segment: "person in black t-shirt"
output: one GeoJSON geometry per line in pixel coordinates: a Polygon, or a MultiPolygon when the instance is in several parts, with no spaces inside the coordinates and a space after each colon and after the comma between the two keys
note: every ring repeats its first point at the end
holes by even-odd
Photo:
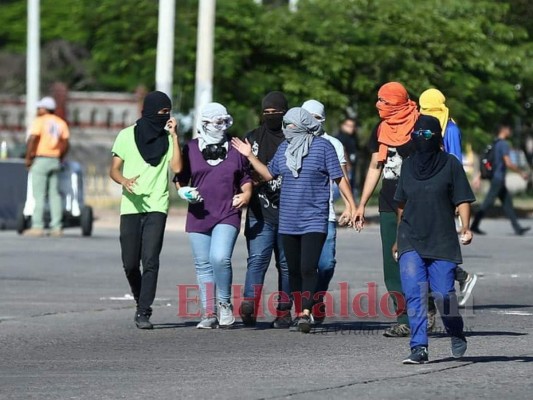
{"type": "MultiPolygon", "coordinates": [[[[254,184],[253,192],[246,217],[245,234],[249,256],[247,262],[247,270],[244,291],[244,299],[240,308],[240,316],[246,326],[255,326],[265,276],[273,251],[275,256],[276,266],[278,273],[278,291],[286,294],[279,299],[277,315],[272,324],[272,328],[289,328],[291,321],[290,311],[292,307],[292,303],[289,297],[290,292],[288,268],[280,236],[278,232],[279,212],[279,200],[281,185],[281,177],[266,182],[252,169],[252,176],[254,184]]],[[[246,139],[250,142],[253,152],[263,164],[268,164],[275,154],[278,147],[285,139],[282,129],[283,117],[288,109],[288,104],[283,92],[274,91],[267,94],[262,101],[262,112],[261,125],[246,135],[246,139]]]]}
{"type": "Polygon", "coordinates": [[[394,198],[398,203],[398,227],[397,240],[390,252],[399,260],[402,285],[407,304],[411,336],[411,353],[402,363],[407,364],[418,364],[428,361],[427,312],[427,302],[428,290],[431,290],[446,330],[452,339],[452,357],[457,358],[464,356],[467,346],[463,331],[463,321],[458,309],[457,299],[454,286],[456,265],[462,263],[462,257],[455,225],[455,213],[456,207],[464,224],[461,230],[461,242],[466,245],[472,241],[472,233],[469,228],[470,216],[470,205],[475,199],[462,165],[455,157],[442,151],[442,135],[439,121],[434,117],[423,115],[416,122],[412,135],[415,152],[403,162],[400,176],[394,198]]]}

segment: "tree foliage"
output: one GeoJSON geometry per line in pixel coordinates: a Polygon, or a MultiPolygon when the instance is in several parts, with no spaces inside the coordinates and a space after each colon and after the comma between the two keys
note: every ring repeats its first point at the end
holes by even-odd
{"type": "MultiPolygon", "coordinates": [[[[282,2],[266,2],[262,7],[251,0],[218,0],[216,18],[214,98],[228,106],[236,121],[235,132],[242,133],[254,125],[262,97],[270,90],[282,90],[287,93],[291,105],[295,106],[312,97],[321,100],[327,106],[329,129],[334,129],[335,121],[349,108],[355,110],[366,131],[378,120],[375,105],[377,89],[384,83],[393,80],[403,82],[415,100],[422,91],[430,87],[437,87],[445,93],[452,115],[463,129],[466,139],[479,146],[488,139],[486,133],[496,121],[519,116],[530,125],[533,117],[527,105],[533,96],[532,33],[532,15],[528,0],[431,0],[423,1],[399,0],[300,0],[297,12],[291,13],[282,2]]],[[[42,0],[42,45],[61,39],[86,49],[86,53],[79,52],[86,77],[74,79],[71,75],[82,68],[62,68],[67,83],[73,82],[87,89],[131,90],[140,83],[153,88],[157,35],[157,0],[54,0],[42,0]]],[[[174,84],[178,109],[185,112],[193,107],[197,11],[198,0],[181,0],[177,2],[174,84]]],[[[3,1],[0,10],[0,52],[24,52],[26,1],[3,1]]]]}

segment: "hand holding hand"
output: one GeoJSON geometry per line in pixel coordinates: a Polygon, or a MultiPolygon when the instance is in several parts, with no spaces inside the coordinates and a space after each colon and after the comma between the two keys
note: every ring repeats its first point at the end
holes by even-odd
{"type": "Polygon", "coordinates": [[[249,194],[241,193],[234,196],[232,202],[232,206],[238,209],[239,209],[249,204],[250,198],[249,194]]]}
{"type": "Polygon", "coordinates": [[[363,230],[364,228],[365,219],[364,217],[365,211],[365,207],[360,205],[357,209],[353,216],[355,225],[355,229],[359,232],[363,230]]]}
{"type": "Polygon", "coordinates": [[[398,247],[397,242],[395,242],[392,247],[392,254],[393,258],[397,263],[399,259],[398,252],[398,247]]]}

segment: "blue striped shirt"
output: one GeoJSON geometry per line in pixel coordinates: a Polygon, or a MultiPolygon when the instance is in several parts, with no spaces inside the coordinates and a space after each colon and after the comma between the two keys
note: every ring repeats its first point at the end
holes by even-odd
{"type": "Polygon", "coordinates": [[[285,141],[279,146],[276,153],[268,166],[271,175],[275,177],[282,175],[280,202],[279,233],[284,234],[301,235],[306,233],[317,232],[326,233],[328,223],[330,188],[330,179],[335,180],[343,176],[338,157],[332,144],[321,137],[315,137],[310,147],[308,155],[303,158],[302,167],[297,178],[294,178],[286,163],[285,152],[289,143],[285,141]]]}

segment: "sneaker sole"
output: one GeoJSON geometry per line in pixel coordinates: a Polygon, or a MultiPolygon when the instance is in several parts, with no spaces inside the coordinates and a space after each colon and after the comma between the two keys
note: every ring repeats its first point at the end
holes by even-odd
{"type": "Polygon", "coordinates": [[[467,302],[470,297],[474,287],[476,285],[478,277],[474,274],[472,280],[469,284],[468,283],[466,288],[465,293],[461,299],[458,303],[459,306],[464,306],[467,302]]]}
{"type": "Polygon", "coordinates": [[[410,359],[406,359],[402,361],[403,364],[408,365],[418,365],[423,364],[429,361],[425,360],[421,361],[415,361],[410,359]]]}
{"type": "Polygon", "coordinates": [[[218,324],[220,328],[228,328],[233,326],[235,322],[235,317],[231,323],[224,323],[224,324],[219,322],[219,324],[218,324]]]}
{"type": "Polygon", "coordinates": [[[196,328],[199,329],[207,330],[212,329],[216,329],[220,326],[219,325],[207,326],[198,326],[197,324],[196,328]]]}

